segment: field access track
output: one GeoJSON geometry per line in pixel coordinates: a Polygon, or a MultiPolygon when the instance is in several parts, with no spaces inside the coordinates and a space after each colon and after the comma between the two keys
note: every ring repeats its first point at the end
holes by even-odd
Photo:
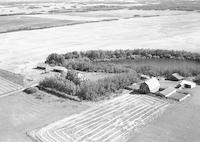
{"type": "Polygon", "coordinates": [[[0,97],[1,97],[10,93],[14,92],[23,88],[23,87],[17,84],[5,79],[2,77],[0,77],[0,97]]]}
{"type": "Polygon", "coordinates": [[[160,113],[164,110],[164,108],[168,106],[168,103],[164,101],[150,96],[144,95],[136,95],[126,94],[116,98],[79,114],[72,115],[72,116],[56,122],[49,125],[40,129],[34,130],[29,133],[30,136],[39,142],[110,142],[114,142],[125,141],[129,136],[135,130],[151,121],[157,117],[158,117],[160,113]]]}

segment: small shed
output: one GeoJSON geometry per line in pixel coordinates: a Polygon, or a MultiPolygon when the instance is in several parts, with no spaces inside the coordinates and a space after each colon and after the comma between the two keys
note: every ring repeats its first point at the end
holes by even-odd
{"type": "Polygon", "coordinates": [[[45,71],[46,73],[51,71],[51,67],[47,64],[43,63],[38,63],[36,67],[36,69],[40,69],[45,71]]]}
{"type": "Polygon", "coordinates": [[[53,69],[54,72],[59,72],[60,73],[69,71],[64,67],[60,66],[54,66],[53,69]]]}
{"type": "Polygon", "coordinates": [[[141,80],[145,80],[150,79],[150,77],[146,75],[142,74],[140,76],[141,80]]]}
{"type": "Polygon", "coordinates": [[[159,92],[160,84],[157,78],[153,77],[154,78],[149,78],[151,79],[147,80],[140,85],[140,92],[145,94],[150,93],[156,93],[158,90],[159,92]]]}
{"type": "Polygon", "coordinates": [[[175,93],[176,93],[177,90],[173,87],[169,87],[165,89],[164,90],[159,92],[160,95],[164,97],[168,97],[175,93]]]}
{"type": "Polygon", "coordinates": [[[82,81],[86,80],[86,78],[82,73],[78,72],[77,73],[78,80],[79,79],[82,81]]]}
{"type": "Polygon", "coordinates": [[[36,67],[36,69],[40,69],[45,70],[46,69],[48,65],[44,63],[38,63],[36,67]]]}
{"type": "Polygon", "coordinates": [[[167,79],[173,81],[179,81],[184,79],[184,77],[177,73],[172,73],[174,74],[169,75],[167,79]]]}
{"type": "Polygon", "coordinates": [[[169,98],[180,102],[191,96],[191,94],[187,94],[186,92],[186,94],[178,92],[175,93],[170,96],[169,97],[169,98]]]}
{"type": "Polygon", "coordinates": [[[180,84],[181,87],[186,88],[192,88],[196,87],[196,83],[195,83],[191,81],[183,80],[180,84]]]}
{"type": "Polygon", "coordinates": [[[130,90],[140,89],[139,88],[139,84],[135,83],[132,84],[132,85],[125,87],[125,89],[130,90]]]}

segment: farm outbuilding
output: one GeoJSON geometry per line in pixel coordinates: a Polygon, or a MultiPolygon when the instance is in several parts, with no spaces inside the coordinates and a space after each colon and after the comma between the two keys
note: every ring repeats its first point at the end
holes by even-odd
{"type": "Polygon", "coordinates": [[[48,65],[44,63],[38,63],[36,67],[38,69],[46,70],[44,69],[46,69],[48,65]]]}
{"type": "Polygon", "coordinates": [[[44,71],[46,72],[50,72],[51,71],[51,67],[47,64],[43,63],[38,63],[36,67],[36,69],[46,70],[44,71]]]}
{"type": "Polygon", "coordinates": [[[191,95],[186,93],[186,94],[178,92],[174,93],[173,94],[169,96],[169,98],[180,102],[191,96],[191,95]]]}
{"type": "Polygon", "coordinates": [[[143,81],[144,80],[150,79],[150,77],[146,75],[142,74],[141,73],[140,77],[143,81]]]}
{"type": "Polygon", "coordinates": [[[169,87],[165,89],[164,90],[159,92],[160,95],[164,97],[168,97],[175,93],[176,93],[177,90],[173,87],[169,87]]]}
{"type": "Polygon", "coordinates": [[[56,72],[60,72],[60,73],[69,71],[64,67],[60,66],[55,66],[54,68],[53,66],[53,71],[56,72]]]}
{"type": "Polygon", "coordinates": [[[150,93],[156,93],[158,90],[159,92],[160,84],[157,78],[154,77],[152,78],[148,80],[147,80],[140,85],[140,92],[145,94],[150,93]]]}
{"type": "Polygon", "coordinates": [[[170,75],[166,78],[169,80],[174,81],[179,81],[184,79],[184,77],[177,73],[174,73],[170,75]]]}
{"type": "Polygon", "coordinates": [[[196,87],[196,83],[195,83],[191,81],[183,80],[180,84],[181,87],[184,88],[192,88],[196,87]]]}

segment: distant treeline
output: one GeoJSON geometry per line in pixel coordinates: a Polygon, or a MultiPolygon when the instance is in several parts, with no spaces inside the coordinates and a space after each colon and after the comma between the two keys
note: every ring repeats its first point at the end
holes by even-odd
{"type": "Polygon", "coordinates": [[[170,0],[166,0],[164,1],[160,1],[159,3],[153,4],[147,4],[143,5],[133,6],[130,8],[128,9],[132,10],[136,10],[134,9],[141,10],[172,10],[189,11],[200,10],[200,1],[198,0],[194,1],[184,0],[178,0],[174,1],[170,0]]]}
{"type": "Polygon", "coordinates": [[[65,60],[68,59],[81,59],[91,61],[106,61],[122,59],[167,59],[174,59],[185,60],[196,61],[200,62],[200,54],[196,53],[188,52],[184,51],[166,50],[160,50],[140,49],[136,49],[134,50],[116,50],[112,51],[96,50],[92,50],[84,52],[79,52],[75,51],[73,52],[69,52],[65,54],[55,54],[55,53],[48,56],[48,57],[46,60],[47,63],[52,64],[60,64],[60,65],[64,64],[65,60]]]}

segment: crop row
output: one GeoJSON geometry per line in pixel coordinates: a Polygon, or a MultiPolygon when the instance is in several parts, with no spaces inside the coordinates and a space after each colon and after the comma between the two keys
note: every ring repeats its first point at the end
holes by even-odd
{"type": "Polygon", "coordinates": [[[154,118],[160,111],[168,105],[166,102],[159,99],[148,96],[126,94],[126,95],[117,98],[94,108],[92,108],[80,114],[77,114],[62,120],[49,125],[31,134],[35,138],[39,141],[46,142],[53,142],[55,141],[60,142],[80,141],[78,142],[86,141],[84,142],[91,141],[99,141],[104,142],[117,141],[125,137],[135,129],[139,127],[144,125],[154,118]]]}

